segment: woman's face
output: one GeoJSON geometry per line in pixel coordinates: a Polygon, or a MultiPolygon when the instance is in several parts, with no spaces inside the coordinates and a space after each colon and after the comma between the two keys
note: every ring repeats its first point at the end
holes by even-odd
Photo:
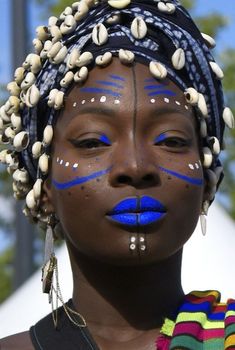
{"type": "Polygon", "coordinates": [[[179,250],[191,235],[197,222],[203,198],[204,186],[203,171],[200,159],[196,129],[196,125],[191,107],[187,105],[182,91],[174,84],[168,80],[158,82],[151,75],[147,66],[138,63],[131,67],[123,66],[118,59],[114,59],[112,64],[105,68],[94,68],[84,86],[75,86],[68,95],[55,129],[50,182],[47,192],[63,228],[68,245],[72,250],[108,263],[121,264],[143,264],[156,262],[167,258],[179,250]]]}

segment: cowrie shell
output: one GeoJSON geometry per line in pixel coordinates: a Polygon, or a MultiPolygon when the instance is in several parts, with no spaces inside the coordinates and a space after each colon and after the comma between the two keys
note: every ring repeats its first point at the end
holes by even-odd
{"type": "Polygon", "coordinates": [[[202,36],[205,41],[207,46],[212,49],[213,48],[216,46],[216,42],[212,37],[207,34],[203,33],[201,33],[202,36]]]}
{"type": "Polygon", "coordinates": [[[17,152],[21,152],[23,150],[28,147],[29,141],[29,134],[27,132],[23,131],[19,132],[14,138],[13,142],[13,146],[14,146],[17,152]]]}
{"type": "Polygon", "coordinates": [[[14,74],[14,78],[17,84],[21,84],[21,82],[22,82],[24,78],[25,70],[23,67],[20,67],[16,69],[14,74]]]}
{"type": "Polygon", "coordinates": [[[108,32],[106,28],[102,23],[98,23],[93,29],[92,34],[92,39],[95,44],[99,46],[103,45],[107,42],[108,38],[108,32]]]}
{"type": "Polygon", "coordinates": [[[47,174],[48,173],[49,165],[49,159],[48,155],[44,153],[44,154],[41,155],[39,159],[38,164],[40,170],[43,174],[47,174]]]}
{"type": "Polygon", "coordinates": [[[17,169],[13,174],[13,179],[17,182],[23,183],[24,184],[28,183],[29,179],[29,175],[27,171],[28,170],[22,169],[17,169]]]}
{"type": "Polygon", "coordinates": [[[70,69],[72,69],[76,67],[76,63],[80,56],[80,52],[75,48],[74,48],[69,55],[67,61],[67,67],[70,69]]]}
{"type": "Polygon", "coordinates": [[[48,20],[48,26],[50,30],[51,28],[51,27],[55,26],[57,24],[58,18],[55,16],[50,16],[48,20]]]}
{"type": "Polygon", "coordinates": [[[116,24],[120,23],[121,17],[119,14],[115,14],[117,15],[113,15],[109,17],[106,21],[106,23],[110,25],[115,24],[116,24]]]}
{"type": "Polygon", "coordinates": [[[70,15],[66,16],[63,23],[61,24],[60,29],[62,34],[65,35],[70,33],[74,31],[76,27],[76,21],[73,15],[70,15]]]}
{"type": "Polygon", "coordinates": [[[44,26],[40,26],[36,28],[36,30],[37,38],[42,41],[46,41],[49,37],[49,34],[48,27],[44,26]]]}
{"type": "Polygon", "coordinates": [[[224,78],[224,74],[222,70],[216,62],[210,62],[210,65],[212,70],[215,74],[218,79],[221,80],[224,78]]]}
{"type": "Polygon", "coordinates": [[[34,209],[37,207],[37,203],[34,196],[34,191],[33,190],[29,191],[29,192],[26,197],[26,204],[28,208],[32,210],[33,209],[34,209]]]}
{"type": "Polygon", "coordinates": [[[4,128],[4,123],[1,117],[0,118],[0,130],[1,132],[4,128]]]}
{"type": "Polygon", "coordinates": [[[5,136],[4,132],[2,133],[0,133],[0,144],[9,144],[9,139],[5,136]]]}
{"type": "Polygon", "coordinates": [[[27,56],[25,62],[24,60],[23,67],[26,69],[30,69],[32,73],[37,74],[40,70],[42,66],[40,56],[36,54],[32,54],[32,53],[27,56]]]}
{"type": "Polygon", "coordinates": [[[119,52],[119,58],[121,62],[121,63],[125,64],[129,64],[133,63],[133,62],[135,58],[135,57],[134,53],[128,50],[120,49],[119,52]]]}
{"type": "Polygon", "coordinates": [[[96,0],[81,0],[86,3],[89,8],[95,5],[96,4],[96,0]]]}
{"type": "Polygon", "coordinates": [[[158,3],[158,7],[159,11],[162,11],[160,12],[171,14],[175,12],[176,8],[174,4],[169,3],[165,3],[161,1],[159,2],[158,3]]]}
{"type": "Polygon", "coordinates": [[[80,1],[82,2],[79,2],[77,7],[77,11],[74,16],[74,17],[76,21],[79,21],[88,14],[89,10],[89,8],[86,2],[83,1],[84,2],[80,1]]]}
{"type": "Polygon", "coordinates": [[[64,92],[60,91],[59,90],[55,97],[54,109],[57,110],[61,109],[63,107],[64,99],[64,92]]]}
{"type": "Polygon", "coordinates": [[[51,34],[52,38],[51,40],[53,44],[57,42],[62,38],[62,34],[60,29],[55,25],[56,26],[52,26],[50,29],[51,34]]]}
{"type": "Polygon", "coordinates": [[[5,164],[6,164],[6,157],[9,151],[5,149],[5,150],[0,151],[0,163],[5,164]]]}
{"type": "Polygon", "coordinates": [[[11,116],[11,122],[12,126],[15,131],[16,132],[18,133],[22,128],[22,123],[20,115],[13,113],[11,116]]]}
{"type": "Polygon", "coordinates": [[[39,54],[40,54],[41,50],[42,52],[43,46],[43,42],[42,44],[41,40],[37,39],[34,39],[32,42],[33,45],[36,53],[39,54]]]}
{"type": "Polygon", "coordinates": [[[203,155],[204,159],[203,162],[203,166],[206,168],[210,168],[210,167],[212,164],[213,160],[213,156],[211,151],[208,147],[204,147],[203,150],[203,155]]]}
{"type": "Polygon", "coordinates": [[[54,107],[55,102],[55,98],[57,94],[59,91],[58,89],[52,89],[49,94],[48,99],[48,106],[50,107],[54,107]]]}
{"type": "Polygon", "coordinates": [[[219,141],[216,137],[210,137],[208,140],[209,143],[213,152],[213,154],[218,155],[220,154],[221,149],[219,141]]]}
{"type": "Polygon", "coordinates": [[[158,79],[162,79],[166,78],[167,74],[167,70],[164,65],[159,62],[153,61],[151,61],[149,67],[151,73],[154,77],[158,79]]]}
{"type": "Polygon", "coordinates": [[[108,3],[111,7],[118,9],[122,9],[128,6],[131,2],[131,0],[109,0],[108,3]]]}
{"type": "Polygon", "coordinates": [[[27,91],[25,97],[25,102],[28,107],[31,108],[37,105],[38,102],[40,98],[40,94],[39,89],[35,86],[37,85],[32,85],[27,91]]]}
{"type": "Polygon", "coordinates": [[[205,98],[200,92],[199,94],[199,98],[198,103],[197,105],[200,111],[203,116],[203,117],[207,118],[208,116],[208,110],[205,98]]]}
{"type": "Polygon", "coordinates": [[[66,7],[64,11],[61,13],[60,18],[61,19],[63,20],[67,17],[65,16],[72,15],[73,11],[73,9],[72,8],[68,6],[69,7],[66,7]]]}
{"type": "Polygon", "coordinates": [[[42,59],[46,59],[47,57],[48,52],[49,52],[53,45],[52,41],[48,40],[44,43],[44,46],[40,54],[40,56],[42,59]]]}
{"type": "Polygon", "coordinates": [[[9,115],[11,115],[13,113],[17,113],[19,111],[20,107],[20,99],[16,96],[10,96],[6,103],[5,104],[5,112],[9,115]]]}
{"type": "Polygon", "coordinates": [[[85,66],[90,64],[92,62],[93,58],[93,56],[91,52],[85,52],[83,53],[82,53],[76,62],[76,66],[79,67],[85,66]]]}
{"type": "Polygon", "coordinates": [[[53,64],[58,64],[62,62],[65,58],[67,54],[68,50],[66,46],[63,46],[57,54],[53,57],[49,58],[49,61],[53,64]]]}
{"type": "Polygon", "coordinates": [[[194,106],[198,104],[199,98],[199,93],[193,88],[190,88],[186,89],[184,94],[187,102],[191,105],[194,106]]]}
{"type": "Polygon", "coordinates": [[[10,116],[6,113],[5,106],[6,105],[4,105],[0,107],[0,117],[5,123],[9,123],[10,121],[10,116]]]}
{"type": "Polygon", "coordinates": [[[183,49],[182,48],[178,48],[175,52],[172,57],[172,63],[175,69],[177,70],[181,70],[185,65],[185,54],[183,49]]]}
{"type": "Polygon", "coordinates": [[[112,54],[111,52],[107,52],[103,55],[101,55],[96,58],[96,64],[99,66],[107,66],[110,62],[111,64],[112,58],[112,54]]]}
{"type": "Polygon", "coordinates": [[[11,153],[8,153],[6,156],[6,164],[8,165],[9,169],[11,172],[16,170],[18,169],[19,163],[18,157],[15,157],[17,156],[11,153]]]}
{"type": "Polygon", "coordinates": [[[131,32],[134,37],[134,38],[138,39],[142,39],[146,36],[147,32],[147,26],[144,20],[140,17],[136,17],[133,21],[131,25],[131,32]]]}
{"type": "Polygon", "coordinates": [[[38,159],[42,154],[43,149],[43,145],[42,142],[38,141],[34,143],[32,147],[32,154],[34,159],[38,159]]]}
{"type": "Polygon", "coordinates": [[[20,94],[20,88],[16,82],[14,81],[12,82],[11,82],[7,85],[7,89],[12,96],[19,96],[20,94]]]}
{"type": "Polygon", "coordinates": [[[89,74],[87,67],[82,67],[79,71],[75,73],[74,77],[74,81],[77,83],[83,83],[85,80],[86,82],[86,80],[88,76],[88,72],[89,74]]]}
{"type": "Polygon", "coordinates": [[[47,54],[48,59],[49,58],[52,58],[56,56],[59,53],[63,46],[61,42],[57,42],[53,44],[47,54]]]}
{"type": "Polygon", "coordinates": [[[235,127],[235,123],[233,114],[230,108],[226,107],[223,112],[223,119],[227,127],[230,127],[228,128],[233,129],[235,127]]]}
{"type": "Polygon", "coordinates": [[[72,71],[68,71],[70,72],[67,72],[63,79],[60,81],[60,85],[61,87],[65,87],[65,88],[69,86],[70,84],[74,79],[74,73],[72,71]]]}
{"type": "Polygon", "coordinates": [[[43,144],[46,146],[50,145],[53,137],[53,129],[52,125],[47,125],[44,130],[43,135],[43,144]]]}
{"type": "Polygon", "coordinates": [[[8,139],[13,140],[15,136],[15,132],[12,127],[7,127],[4,132],[5,135],[8,139]]]}
{"type": "Polygon", "coordinates": [[[37,179],[33,187],[34,198],[37,200],[39,200],[41,196],[42,188],[43,180],[41,179],[37,179]]]}
{"type": "Polygon", "coordinates": [[[36,79],[35,75],[31,72],[28,72],[25,77],[26,78],[22,81],[21,85],[21,89],[23,90],[26,90],[35,83],[36,79]]]}
{"type": "Polygon", "coordinates": [[[213,171],[209,169],[207,169],[206,172],[209,182],[210,187],[214,188],[217,184],[217,177],[214,171],[213,171]]]}

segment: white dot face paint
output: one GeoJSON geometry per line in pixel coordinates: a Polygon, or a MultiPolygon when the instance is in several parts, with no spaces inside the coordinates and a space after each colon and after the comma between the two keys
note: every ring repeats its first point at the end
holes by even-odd
{"type": "Polygon", "coordinates": [[[164,98],[164,102],[169,103],[170,103],[170,100],[168,98],[164,98]]]}
{"type": "Polygon", "coordinates": [[[105,103],[107,101],[107,97],[106,96],[102,96],[100,99],[101,104],[102,103],[105,103]]]}
{"type": "Polygon", "coordinates": [[[189,110],[189,108],[186,104],[185,106],[185,109],[188,110],[189,110]]]}
{"type": "Polygon", "coordinates": [[[189,168],[192,170],[194,170],[194,168],[193,164],[189,164],[189,168]]]}
{"type": "Polygon", "coordinates": [[[65,160],[60,160],[60,165],[63,165],[64,161],[65,160]]]}
{"type": "Polygon", "coordinates": [[[178,101],[175,101],[176,105],[180,106],[182,104],[178,101]]]}
{"type": "Polygon", "coordinates": [[[73,105],[73,107],[76,107],[77,106],[77,102],[74,102],[73,105]]]}
{"type": "Polygon", "coordinates": [[[65,165],[65,167],[69,167],[70,163],[68,162],[66,162],[65,165]]]}
{"type": "Polygon", "coordinates": [[[76,163],[73,165],[73,169],[76,170],[78,167],[78,163],[76,163]]]}
{"type": "Polygon", "coordinates": [[[200,159],[199,161],[193,164],[189,163],[191,164],[188,164],[189,168],[192,170],[199,170],[201,166],[201,164],[200,159]]]}
{"type": "Polygon", "coordinates": [[[120,104],[120,100],[115,100],[114,103],[115,104],[117,105],[120,104]]]}
{"type": "Polygon", "coordinates": [[[57,157],[56,160],[57,164],[60,164],[58,165],[63,166],[67,168],[72,167],[73,170],[77,170],[77,169],[79,165],[78,163],[71,164],[70,162],[66,161],[65,162],[62,158],[61,160],[60,157],[57,157]]]}
{"type": "Polygon", "coordinates": [[[84,105],[86,102],[86,100],[82,100],[81,104],[84,105]]]}
{"type": "Polygon", "coordinates": [[[91,101],[91,103],[94,103],[95,102],[95,98],[92,98],[91,101]]]}
{"type": "Polygon", "coordinates": [[[155,99],[151,99],[150,101],[153,105],[156,101],[155,99]]]}

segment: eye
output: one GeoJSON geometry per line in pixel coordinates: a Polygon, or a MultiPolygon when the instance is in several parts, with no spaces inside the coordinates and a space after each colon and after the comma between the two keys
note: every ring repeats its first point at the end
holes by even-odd
{"type": "Polygon", "coordinates": [[[154,145],[163,146],[165,146],[171,148],[181,148],[189,146],[190,142],[190,141],[180,137],[168,137],[164,138],[159,138],[155,139],[154,145]]]}
{"type": "Polygon", "coordinates": [[[107,143],[100,139],[96,138],[86,138],[88,139],[79,140],[75,139],[69,141],[76,147],[82,149],[91,149],[103,147],[107,147],[111,145],[107,143]]]}

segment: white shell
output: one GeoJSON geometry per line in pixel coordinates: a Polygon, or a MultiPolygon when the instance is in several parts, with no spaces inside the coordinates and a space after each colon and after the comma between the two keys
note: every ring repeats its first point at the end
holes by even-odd
{"type": "Polygon", "coordinates": [[[49,35],[48,27],[44,26],[40,26],[36,28],[36,30],[37,38],[42,41],[46,41],[48,39],[49,35]]]}
{"type": "Polygon", "coordinates": [[[178,48],[174,53],[172,57],[172,63],[175,69],[177,70],[181,70],[185,65],[185,54],[183,49],[182,48],[178,48]]]}
{"type": "Polygon", "coordinates": [[[16,96],[10,96],[6,103],[5,104],[5,112],[9,115],[11,115],[13,113],[17,113],[19,111],[20,107],[20,99],[16,96]]]}
{"type": "Polygon", "coordinates": [[[201,34],[205,41],[207,46],[210,48],[214,48],[216,46],[216,42],[215,41],[212,37],[207,34],[203,33],[201,33],[201,34]]]}
{"type": "Polygon", "coordinates": [[[80,51],[79,53],[78,49],[74,48],[69,55],[67,61],[67,67],[70,69],[72,69],[76,67],[76,63],[80,56],[80,51]]]}
{"type": "Polygon", "coordinates": [[[77,7],[77,11],[74,15],[74,17],[76,21],[80,21],[82,18],[86,16],[89,11],[89,8],[86,2],[82,1],[84,2],[80,1],[77,7]]]}
{"type": "Polygon", "coordinates": [[[12,82],[11,82],[7,85],[7,89],[12,96],[19,96],[20,94],[20,88],[16,82],[14,81],[12,82]]]}
{"type": "Polygon", "coordinates": [[[91,52],[86,52],[82,53],[76,62],[77,67],[80,67],[88,65],[92,62],[93,58],[93,56],[91,52]]]}
{"type": "Polygon", "coordinates": [[[115,14],[117,15],[113,15],[109,17],[106,21],[106,23],[111,25],[114,24],[120,23],[120,20],[121,18],[119,14],[115,14]]]}
{"type": "Polygon", "coordinates": [[[47,125],[44,130],[43,135],[43,144],[47,146],[50,145],[53,137],[53,129],[52,125],[47,125]]]}
{"type": "Polygon", "coordinates": [[[207,168],[206,173],[208,177],[209,183],[210,188],[214,188],[217,184],[217,177],[214,171],[213,171],[209,169],[208,170],[207,168]]]}
{"type": "Polygon", "coordinates": [[[201,214],[200,217],[200,221],[201,229],[203,236],[206,236],[207,228],[207,226],[206,215],[201,214]]]}
{"type": "Polygon", "coordinates": [[[146,24],[142,17],[136,17],[133,21],[131,25],[131,32],[134,37],[134,38],[138,39],[142,39],[146,36],[147,32],[148,29],[146,24]]]}
{"type": "Polygon", "coordinates": [[[224,78],[224,74],[222,70],[216,62],[211,61],[210,64],[212,70],[215,74],[218,79],[221,80],[224,78]]]}
{"type": "Polygon", "coordinates": [[[49,165],[49,159],[48,155],[44,153],[44,154],[41,155],[39,159],[38,164],[39,168],[43,174],[47,174],[48,173],[49,165]]]}
{"type": "Polygon", "coordinates": [[[17,170],[19,166],[19,162],[18,158],[13,154],[9,153],[6,156],[6,164],[7,164],[9,169],[11,172],[17,170]]]}
{"type": "Polygon", "coordinates": [[[111,52],[107,52],[103,55],[101,55],[96,58],[96,64],[99,66],[106,66],[111,63],[112,59],[112,54],[111,52]]]}
{"type": "Polygon", "coordinates": [[[88,74],[89,72],[87,67],[82,67],[79,71],[75,73],[74,77],[74,81],[77,83],[82,83],[87,80],[88,74]]]}
{"type": "Polygon", "coordinates": [[[64,11],[61,13],[60,18],[61,19],[63,20],[67,17],[65,16],[72,15],[73,11],[73,9],[72,8],[68,6],[69,7],[66,7],[64,11]]]}
{"type": "Polygon", "coordinates": [[[57,42],[62,38],[62,34],[59,28],[55,25],[56,26],[52,26],[50,29],[51,34],[52,38],[51,40],[53,44],[57,42]]]}
{"type": "Polygon", "coordinates": [[[38,102],[40,98],[40,92],[36,85],[32,85],[27,91],[26,95],[25,96],[25,102],[28,107],[31,108],[37,105],[38,102]]]}
{"type": "Polygon", "coordinates": [[[28,89],[30,87],[35,83],[36,79],[35,75],[31,72],[28,72],[25,77],[26,78],[22,81],[21,85],[21,89],[24,90],[28,89]]]}
{"type": "Polygon", "coordinates": [[[210,168],[210,167],[212,164],[213,160],[213,156],[211,151],[208,147],[204,147],[203,150],[203,157],[204,155],[203,166],[206,168],[210,168]]]}
{"type": "Polygon", "coordinates": [[[67,54],[68,50],[66,46],[63,46],[60,50],[56,56],[52,57],[49,59],[52,64],[58,64],[62,62],[62,60],[63,62],[67,54]]]}
{"type": "Polygon", "coordinates": [[[0,151],[0,163],[6,164],[6,157],[9,151],[10,150],[3,149],[5,150],[0,151]]]}
{"type": "Polygon", "coordinates": [[[61,87],[65,87],[65,88],[69,86],[70,84],[74,79],[74,73],[72,71],[68,71],[70,72],[67,72],[63,79],[60,81],[60,85],[61,87]]]}
{"type": "Polygon", "coordinates": [[[205,98],[200,92],[199,94],[199,98],[198,103],[197,105],[200,111],[204,118],[207,118],[208,116],[208,110],[205,98]]]}
{"type": "Polygon", "coordinates": [[[13,128],[11,127],[7,127],[4,132],[4,133],[7,138],[12,140],[13,139],[14,139],[16,133],[15,132],[13,128]]]}
{"type": "Polygon", "coordinates": [[[6,113],[5,106],[6,105],[4,105],[0,107],[0,117],[4,122],[9,123],[10,121],[10,116],[6,113]]]}
{"type": "Polygon", "coordinates": [[[106,43],[108,39],[108,32],[106,28],[102,23],[98,23],[93,29],[92,34],[92,39],[95,44],[99,46],[100,46],[106,43]]]}
{"type": "Polygon", "coordinates": [[[19,132],[14,138],[13,142],[13,146],[14,146],[17,152],[21,152],[23,150],[28,147],[29,141],[29,134],[27,132],[23,131],[19,132]]]}
{"type": "Polygon", "coordinates": [[[184,94],[187,102],[191,105],[194,106],[198,104],[199,98],[199,93],[193,88],[190,88],[186,89],[184,94]]]}
{"type": "Polygon", "coordinates": [[[167,70],[165,66],[159,62],[155,61],[151,61],[149,67],[151,73],[154,77],[158,79],[162,79],[166,78],[167,74],[167,70]]]}
{"type": "Polygon", "coordinates": [[[135,55],[132,51],[121,49],[119,51],[119,58],[121,62],[121,63],[125,64],[129,64],[133,63],[134,59],[135,59],[135,55]]]}
{"type": "Polygon", "coordinates": [[[160,12],[171,14],[175,12],[176,8],[174,4],[169,3],[165,3],[161,1],[158,3],[158,7],[159,11],[162,11],[160,12]]]}
{"type": "Polygon", "coordinates": [[[29,209],[35,209],[37,207],[37,203],[34,196],[34,191],[33,190],[29,191],[29,192],[26,197],[26,204],[29,209]]]}
{"type": "Polygon", "coordinates": [[[55,26],[57,24],[58,18],[55,16],[50,16],[52,17],[49,17],[48,22],[48,26],[51,30],[51,27],[55,26]]]}
{"type": "Polygon", "coordinates": [[[228,128],[233,129],[235,127],[235,123],[233,114],[231,109],[227,107],[226,107],[223,112],[223,119],[227,127],[230,127],[228,128]]]}
{"type": "Polygon", "coordinates": [[[43,149],[43,145],[42,142],[38,141],[34,143],[32,147],[32,154],[34,159],[38,159],[42,154],[43,149]]]}
{"type": "Polygon", "coordinates": [[[40,71],[42,66],[41,61],[41,59],[39,55],[31,53],[27,56],[25,62],[24,60],[23,67],[26,69],[30,69],[32,73],[36,74],[40,71]]]}
{"type": "Polygon", "coordinates": [[[53,44],[47,54],[48,59],[49,58],[53,58],[59,53],[63,46],[64,45],[60,42],[57,42],[53,44]]]}
{"type": "Polygon", "coordinates": [[[60,91],[59,90],[55,97],[54,109],[57,110],[61,109],[63,107],[64,99],[64,92],[60,91]]]}
{"type": "Polygon", "coordinates": [[[41,52],[43,48],[43,44],[41,40],[37,39],[34,39],[32,42],[35,49],[35,51],[37,54],[41,54],[39,53],[41,52]]]}
{"type": "Polygon", "coordinates": [[[48,54],[48,53],[52,47],[53,45],[52,41],[48,40],[44,43],[44,46],[40,54],[40,56],[42,59],[46,59],[48,54]]]}
{"type": "Polygon", "coordinates": [[[28,183],[29,179],[29,175],[26,169],[17,169],[13,174],[13,178],[16,182],[20,182],[24,184],[28,183]]]}
{"type": "Polygon", "coordinates": [[[108,4],[112,7],[118,9],[122,9],[128,6],[131,2],[131,0],[108,0],[108,4]]]}
{"type": "Polygon", "coordinates": [[[4,123],[1,117],[0,118],[0,130],[1,132],[4,128],[4,123]]]}
{"type": "Polygon", "coordinates": [[[74,19],[73,15],[67,15],[65,18],[63,23],[61,24],[60,29],[62,34],[65,35],[70,33],[74,31],[76,27],[77,24],[75,18],[74,19]]]}
{"type": "Polygon", "coordinates": [[[20,115],[18,114],[13,113],[11,116],[11,123],[14,130],[18,133],[22,128],[22,123],[20,115]]]}
{"type": "Polygon", "coordinates": [[[41,196],[42,188],[43,180],[41,179],[37,179],[33,187],[34,196],[36,200],[39,200],[41,196]]]}
{"type": "Polygon", "coordinates": [[[24,78],[25,70],[23,67],[20,67],[16,69],[14,74],[14,78],[17,84],[21,84],[21,82],[22,82],[24,78]]]}
{"type": "Polygon", "coordinates": [[[211,144],[211,149],[212,147],[213,154],[218,155],[220,154],[221,149],[219,141],[216,137],[210,137],[208,141],[209,141],[209,144],[211,144]]]}
{"type": "Polygon", "coordinates": [[[54,107],[55,102],[55,98],[59,91],[58,89],[52,89],[49,94],[48,99],[48,103],[47,103],[49,107],[54,107]]]}

